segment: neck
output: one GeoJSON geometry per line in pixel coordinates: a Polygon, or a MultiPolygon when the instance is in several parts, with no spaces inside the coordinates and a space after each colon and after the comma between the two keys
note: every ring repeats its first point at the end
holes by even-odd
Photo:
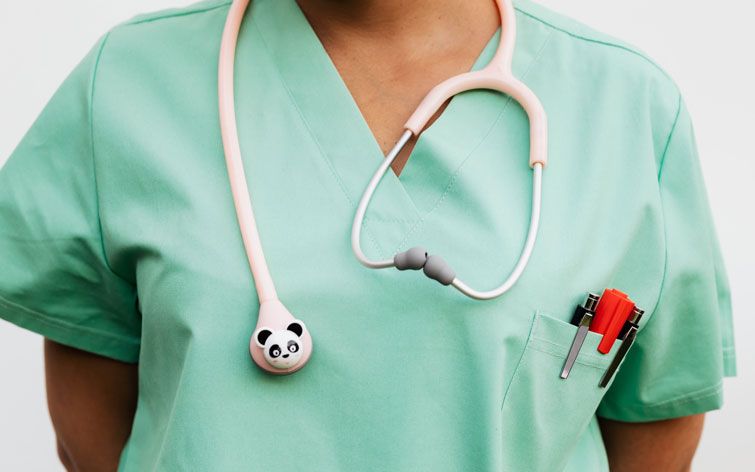
{"type": "Polygon", "coordinates": [[[395,43],[410,42],[416,44],[418,39],[426,40],[426,44],[430,42],[456,40],[467,37],[479,30],[494,31],[498,24],[499,20],[494,0],[296,0],[307,18],[319,35],[326,37],[333,41],[345,40],[374,39],[380,38],[383,42],[395,43]]]}

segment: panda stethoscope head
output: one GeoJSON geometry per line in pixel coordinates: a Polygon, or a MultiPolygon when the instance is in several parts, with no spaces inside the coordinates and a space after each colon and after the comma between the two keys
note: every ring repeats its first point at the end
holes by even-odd
{"type": "Polygon", "coordinates": [[[264,326],[258,327],[253,334],[253,338],[257,346],[263,350],[265,360],[272,366],[277,369],[288,369],[296,365],[302,357],[302,344],[301,337],[305,329],[304,323],[299,320],[295,320],[287,325],[285,329],[279,329],[275,330],[264,326]]]}
{"type": "MultiPolygon", "coordinates": [[[[498,48],[492,60],[484,68],[452,77],[437,85],[430,91],[404,125],[405,131],[369,181],[358,204],[352,225],[351,244],[356,259],[366,267],[374,269],[394,267],[400,270],[422,270],[425,275],[445,285],[450,285],[471,298],[485,300],[500,296],[514,286],[524,271],[533,250],[539,224],[542,187],[542,173],[547,161],[547,121],[545,112],[536,95],[522,82],[514,76],[511,68],[516,34],[515,12],[512,0],[495,0],[501,20],[501,32],[498,48]],[[441,256],[427,253],[422,247],[415,247],[385,260],[371,260],[362,251],[360,241],[361,227],[372,196],[390,165],[412,136],[419,136],[430,119],[447,100],[456,94],[475,89],[487,89],[502,92],[520,104],[527,114],[530,132],[529,164],[532,169],[532,209],[526,239],[518,260],[512,271],[502,284],[492,290],[482,291],[473,289],[460,280],[441,256]]],[[[256,225],[242,160],[234,106],[234,62],[239,31],[250,0],[233,0],[227,17],[220,47],[218,71],[218,87],[220,130],[232,194],[244,246],[260,302],[260,308],[255,331],[250,342],[250,350],[253,360],[262,369],[273,374],[287,374],[300,369],[308,360],[312,351],[312,341],[306,326],[291,314],[280,301],[267,266],[256,225]]]]}

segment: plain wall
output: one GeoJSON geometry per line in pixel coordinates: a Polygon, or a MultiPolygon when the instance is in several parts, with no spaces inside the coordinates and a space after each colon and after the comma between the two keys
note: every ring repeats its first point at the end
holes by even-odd
{"type": "MultiPolygon", "coordinates": [[[[755,331],[755,319],[747,301],[755,276],[753,205],[755,201],[755,153],[749,141],[755,134],[755,67],[753,59],[755,3],[741,0],[721,0],[714,2],[671,0],[637,0],[630,2],[598,0],[541,0],[543,4],[639,47],[669,72],[681,88],[693,118],[710,199],[733,290],[739,377],[726,380],[726,404],[723,410],[710,413],[694,467],[695,471],[755,470],[755,368],[755,343],[750,343],[747,334],[755,331]]],[[[7,158],[65,76],[108,28],[137,13],[191,3],[185,0],[147,0],[113,1],[77,0],[49,1],[0,2],[0,162],[7,158]]],[[[57,461],[54,438],[45,404],[41,338],[0,320],[0,470],[47,471],[63,470],[57,461]]]]}

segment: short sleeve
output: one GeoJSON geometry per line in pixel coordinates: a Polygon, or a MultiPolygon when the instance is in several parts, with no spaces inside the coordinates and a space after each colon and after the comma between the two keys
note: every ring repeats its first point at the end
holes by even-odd
{"type": "Polygon", "coordinates": [[[91,134],[91,98],[98,58],[107,36],[103,36],[61,84],[0,170],[0,317],[63,344],[126,362],[136,362],[138,358],[141,322],[135,304],[135,287],[109,269],[101,234],[91,134]]]}
{"type": "Polygon", "coordinates": [[[639,422],[693,415],[721,407],[723,399],[722,377],[735,375],[735,360],[729,284],[707,197],[697,151],[693,127],[684,101],[680,99],[678,113],[663,156],[658,177],[666,246],[665,270],[658,301],[652,315],[641,329],[618,375],[598,410],[598,416],[621,421],[639,422]]]}

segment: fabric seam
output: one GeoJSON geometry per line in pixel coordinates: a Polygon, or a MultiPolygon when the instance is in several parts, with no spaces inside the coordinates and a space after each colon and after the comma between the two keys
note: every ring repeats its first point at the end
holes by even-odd
{"type": "MultiPolygon", "coordinates": [[[[316,135],[311,128],[309,123],[302,112],[291,91],[283,75],[280,71],[277,63],[273,59],[272,63],[277,75],[284,87],[291,103],[300,119],[317,148],[320,154],[332,176],[336,181],[339,188],[349,204],[353,206],[354,202],[349,195],[343,182],[333,166],[332,162],[325,151],[316,135]]],[[[363,225],[362,232],[367,235],[373,246],[377,249],[381,256],[385,257],[385,251],[372,234],[367,225],[363,225]]],[[[274,57],[260,28],[254,17],[249,18],[254,25],[263,46],[270,57],[274,57]]]]}
{"type": "Polygon", "coordinates": [[[120,24],[123,26],[136,25],[167,19],[202,13],[226,7],[233,2],[229,1],[224,1],[222,3],[195,10],[166,12],[167,13],[160,14],[156,12],[153,14],[157,15],[153,17],[130,19],[120,24]]]}
{"type": "Polygon", "coordinates": [[[662,155],[659,164],[658,175],[657,175],[659,183],[660,181],[664,166],[668,150],[670,146],[671,140],[676,130],[681,112],[682,100],[680,92],[677,96],[677,107],[674,120],[673,121],[671,129],[665,143],[662,155]]]}
{"type": "Polygon", "coordinates": [[[718,382],[717,384],[680,395],[670,399],[659,402],[648,404],[637,402],[622,402],[622,407],[627,405],[645,409],[661,408],[675,405],[682,405],[700,400],[709,397],[715,396],[723,392],[723,382],[718,382]]]}
{"type": "Polygon", "coordinates": [[[11,234],[0,233],[0,237],[5,240],[23,243],[40,243],[64,241],[81,240],[98,241],[99,243],[100,238],[96,236],[80,236],[58,237],[50,237],[30,239],[30,238],[16,236],[11,234]]]}
{"type": "Polygon", "coordinates": [[[0,295],[0,307],[4,307],[9,309],[11,313],[15,312],[21,314],[31,315],[35,319],[40,322],[54,328],[58,328],[74,332],[84,332],[94,334],[107,339],[122,342],[136,347],[140,346],[138,338],[131,338],[108,332],[97,330],[87,326],[71,324],[51,317],[41,312],[32,309],[12,301],[0,295]]]}
{"type": "MultiPolygon", "coordinates": [[[[413,234],[422,227],[428,217],[442,205],[449,194],[455,189],[455,185],[465,165],[481,145],[485,142],[510,106],[514,101],[511,96],[507,96],[507,100],[485,135],[467,155],[459,165],[452,176],[443,194],[431,209],[421,216],[409,230],[397,246],[394,252],[399,252],[413,234]]],[[[549,32],[521,78],[522,82],[527,77],[534,66],[538,61],[550,40],[553,32],[549,32]]]]}
{"type": "Polygon", "coordinates": [[[170,429],[175,427],[175,413],[179,399],[182,395],[185,389],[180,387],[183,383],[189,356],[187,355],[183,357],[180,369],[180,376],[177,382],[178,387],[174,391],[174,395],[172,396],[170,410],[166,417],[165,427],[161,430],[159,432],[161,436],[160,445],[153,462],[154,466],[153,471],[162,470],[169,470],[168,468],[164,469],[157,468],[163,463],[164,458],[163,456],[168,439],[168,433],[170,429]]]}
{"type": "Polygon", "coordinates": [[[512,386],[519,375],[522,362],[533,338],[533,334],[536,330],[537,325],[539,321],[538,313],[534,313],[527,339],[517,362],[515,370],[504,393],[499,410],[502,410],[509,395],[512,386]]]}
{"type": "Polygon", "coordinates": [[[524,10],[521,6],[516,6],[515,9],[524,15],[529,17],[553,29],[579,40],[625,51],[638,57],[646,61],[670,80],[674,81],[667,72],[654,61],[646,55],[639,51],[630,47],[618,43],[585,36],[562,27],[538,16],[534,13],[524,10]]]}
{"type": "MultiPolygon", "coordinates": [[[[586,353],[579,353],[582,354],[576,358],[575,363],[584,365],[600,369],[605,369],[610,362],[608,359],[613,359],[607,355],[605,359],[590,354],[585,356],[586,353]]],[[[532,340],[551,346],[560,350],[567,350],[570,346],[565,346],[554,342],[539,336],[533,336],[532,340]]],[[[564,358],[563,353],[556,353],[544,347],[540,347],[533,343],[527,347],[547,355],[558,358],[564,358]]]]}
{"type": "Polygon", "coordinates": [[[670,400],[665,400],[661,402],[645,405],[649,408],[658,408],[670,405],[679,405],[696,401],[708,397],[717,395],[723,391],[723,385],[721,381],[715,385],[694,391],[687,394],[678,396],[670,400]]]}
{"type": "Polygon", "coordinates": [[[89,106],[88,115],[89,125],[90,155],[92,166],[92,171],[94,186],[94,192],[98,235],[104,263],[108,271],[120,279],[128,285],[133,287],[134,285],[124,277],[117,273],[112,267],[108,259],[108,253],[106,247],[101,214],[101,208],[99,194],[99,186],[97,176],[97,171],[95,145],[94,116],[94,97],[97,75],[103,51],[112,31],[111,29],[104,36],[101,41],[90,77],[89,90],[89,106]]]}
{"type": "MultiPolygon", "coordinates": [[[[668,275],[668,262],[669,258],[668,243],[668,233],[664,209],[663,208],[663,200],[660,191],[660,182],[659,182],[658,193],[659,202],[661,209],[661,218],[663,222],[663,239],[664,249],[663,270],[658,289],[658,293],[654,304],[647,321],[640,327],[640,331],[646,329],[656,317],[656,312],[660,304],[668,275]]],[[[658,177],[659,180],[667,153],[679,119],[681,108],[681,95],[679,92],[677,100],[677,109],[674,120],[668,135],[659,166],[658,177]]]]}

